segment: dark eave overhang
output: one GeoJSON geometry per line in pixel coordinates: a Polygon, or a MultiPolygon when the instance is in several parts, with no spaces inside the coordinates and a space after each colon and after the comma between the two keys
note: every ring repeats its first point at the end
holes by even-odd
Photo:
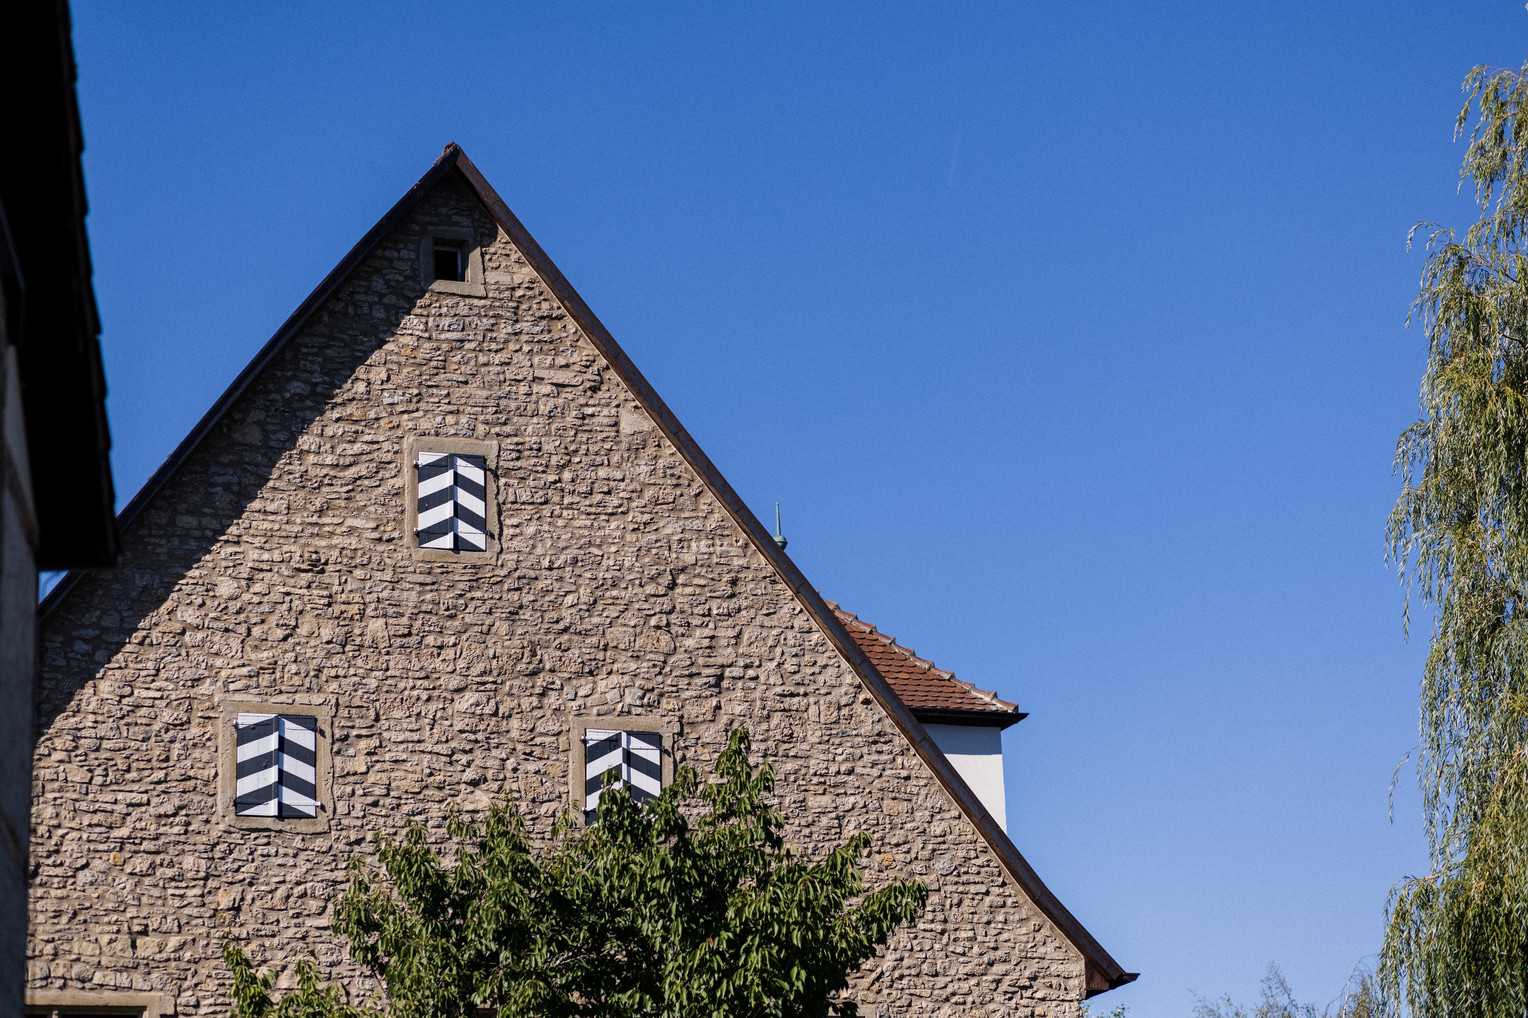
{"type": "Polygon", "coordinates": [[[7,332],[16,343],[37,531],[38,565],[44,569],[110,565],[117,553],[104,381],[85,219],[86,209],[80,125],[68,9],[64,0],[15,0],[0,16],[0,89],[8,97],[1,115],[9,148],[0,162],[0,202],[8,241],[2,270],[7,292],[7,332]]]}
{"type": "MultiPolygon", "coordinates": [[[[482,202],[587,337],[789,589],[832,644],[856,671],[865,687],[914,748],[958,807],[966,814],[1010,878],[1084,959],[1087,996],[1134,981],[1138,974],[1125,972],[1044,884],[928,734],[853,640],[827,604],[733,489],[557,267],[457,145],[452,142],[430,170],[356,246],[272,338],[118,518],[124,529],[200,442],[264,366],[270,362],[301,325],[379,240],[444,174],[454,169],[461,173],[482,202]]],[[[77,577],[71,573],[39,609],[50,614],[77,577]]]]}
{"type": "Polygon", "coordinates": [[[963,710],[951,708],[929,708],[917,707],[911,708],[911,712],[921,723],[968,726],[989,727],[1001,730],[1008,728],[1029,716],[1027,712],[985,710],[963,710]]]}

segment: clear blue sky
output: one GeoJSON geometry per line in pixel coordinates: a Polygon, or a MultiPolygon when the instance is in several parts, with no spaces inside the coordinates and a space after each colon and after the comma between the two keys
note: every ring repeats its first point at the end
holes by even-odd
{"type": "Polygon", "coordinates": [[[1378,941],[1388,887],[1426,864],[1409,765],[1390,825],[1386,786],[1414,735],[1423,638],[1402,642],[1402,593],[1383,559],[1394,437],[1414,417],[1424,337],[1402,327],[1422,263],[1404,244],[1416,220],[1466,221],[1451,130],[1459,81],[1475,62],[1518,65],[1528,53],[1528,16],[1520,2],[933,4],[135,4],[77,0],[74,11],[94,255],[120,501],[130,496],[291,310],[452,139],[461,143],[759,515],[781,501],[791,554],[822,591],[958,674],[1020,702],[1033,716],[1008,733],[1009,814],[1015,841],[1061,898],[1140,982],[1098,1000],[1142,1018],[1186,1014],[1195,994],[1251,997],[1268,962],[1278,960],[1301,998],[1326,1003],[1378,941]]]}

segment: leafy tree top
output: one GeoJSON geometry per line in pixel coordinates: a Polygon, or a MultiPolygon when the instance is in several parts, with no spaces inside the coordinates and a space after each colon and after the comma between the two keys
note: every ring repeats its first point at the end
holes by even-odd
{"type": "Polygon", "coordinates": [[[923,907],[928,893],[920,883],[898,879],[867,893],[861,861],[870,843],[862,832],[820,858],[807,858],[782,838],[783,818],[770,799],[776,777],[772,765],[752,766],[747,731],[737,728],[717,762],[716,780],[703,784],[684,766],[656,799],[640,806],[622,791],[600,796],[597,824],[583,829],[569,813],[559,824],[550,849],[538,853],[522,818],[506,798],[495,803],[478,824],[453,813],[446,828],[455,846],[446,859],[430,847],[424,826],[412,824],[400,838],[377,837],[381,872],[357,862],[336,909],[336,929],[349,941],[352,958],[374,972],[386,990],[385,998],[356,1007],[338,987],[323,985],[311,963],[299,967],[299,987],[278,1002],[272,999],[270,975],[260,975],[240,947],[225,943],[239,1018],[352,1018],[381,1013],[400,1018],[610,1016],[671,1016],[675,1018],[790,1018],[857,1014],[854,1003],[839,998],[853,972],[923,907]]]}

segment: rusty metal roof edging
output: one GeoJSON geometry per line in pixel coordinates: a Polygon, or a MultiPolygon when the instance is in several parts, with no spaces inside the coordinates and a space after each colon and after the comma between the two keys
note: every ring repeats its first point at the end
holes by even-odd
{"type": "Polygon", "coordinates": [[[464,153],[460,153],[457,166],[536,272],[694,470],[792,592],[843,657],[855,668],[868,691],[903,733],[957,805],[968,816],[1011,877],[1059,931],[1083,956],[1088,972],[1087,996],[1134,981],[1138,974],[1125,972],[1044,884],[927,733],[850,636],[823,599],[733,489],[565,277],[464,153]]]}
{"type": "MultiPolygon", "coordinates": [[[[1085,960],[1087,996],[1134,981],[1138,974],[1125,972],[1044,884],[917,720],[863,653],[822,598],[739,497],[562,273],[455,142],[448,144],[431,169],[373,226],[276,332],[117,517],[121,533],[173,475],[250,384],[275,357],[308,318],[383,237],[445,173],[454,168],[461,172],[482,202],[585,334],[790,590],[836,649],[854,668],[872,696],[908,740],[958,807],[969,817],[1010,877],[1085,960]]],[[[47,618],[88,570],[71,570],[39,606],[39,619],[47,618]]]]}

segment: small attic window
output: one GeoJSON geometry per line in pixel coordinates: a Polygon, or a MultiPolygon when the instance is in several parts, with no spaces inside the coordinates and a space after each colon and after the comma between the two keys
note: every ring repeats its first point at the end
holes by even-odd
{"type": "Polygon", "coordinates": [[[632,799],[644,804],[660,795],[663,785],[663,735],[656,731],[631,731],[587,728],[583,735],[585,761],[584,806],[585,823],[590,826],[598,820],[598,804],[607,780],[611,781],[610,789],[627,788],[632,799]]]}
{"type": "Polygon", "coordinates": [[[222,701],[219,741],[218,808],[221,819],[235,828],[277,830],[300,833],[318,833],[327,830],[333,802],[331,772],[332,707],[321,705],[302,706],[268,701],[222,701]]]}
{"type": "Polygon", "coordinates": [[[434,280],[465,282],[465,259],[461,243],[436,238],[433,247],[433,256],[434,280]]]}
{"type": "Polygon", "coordinates": [[[473,230],[456,227],[439,226],[430,228],[421,238],[419,267],[421,283],[427,290],[467,296],[487,297],[484,274],[482,249],[473,230]]]}

